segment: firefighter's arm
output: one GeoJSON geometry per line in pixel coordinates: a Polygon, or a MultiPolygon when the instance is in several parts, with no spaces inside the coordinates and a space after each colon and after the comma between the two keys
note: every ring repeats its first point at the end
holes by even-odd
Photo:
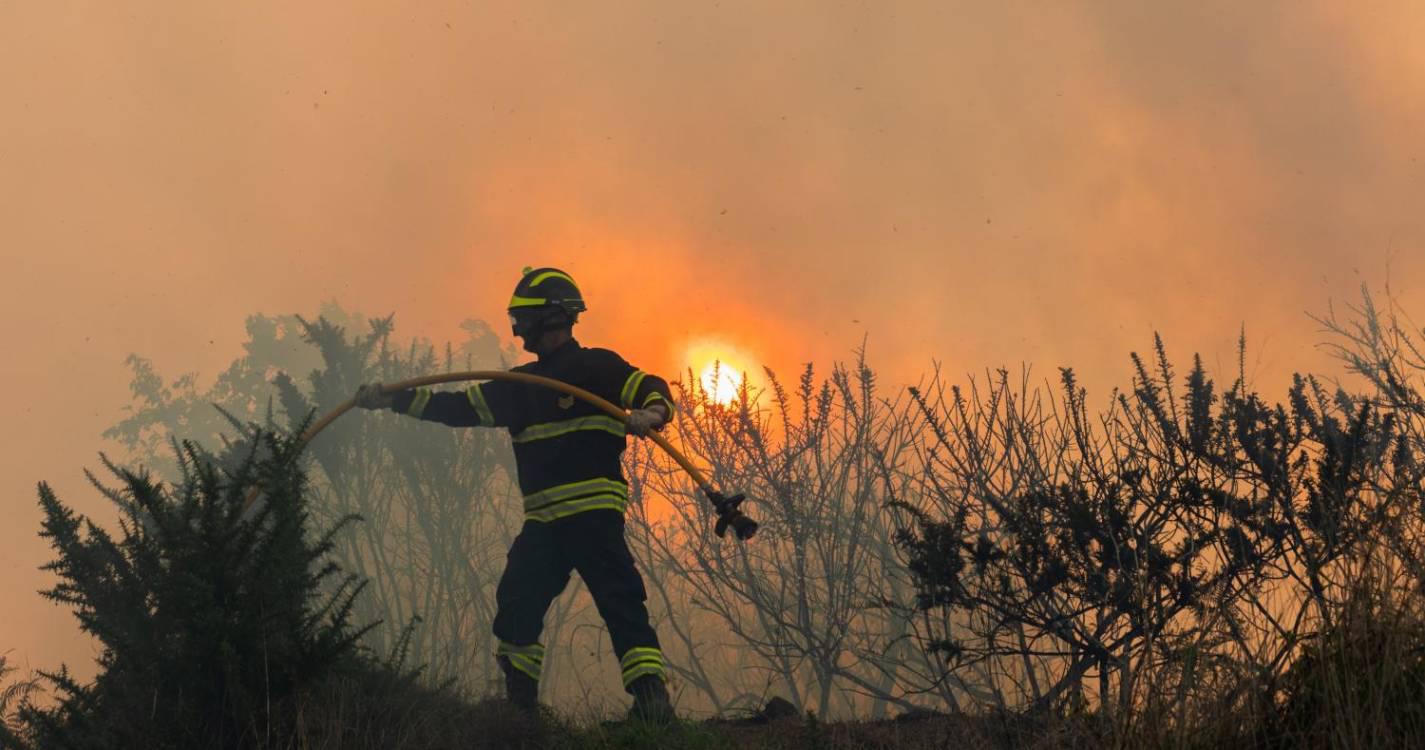
{"type": "Polygon", "coordinates": [[[632,410],[625,419],[625,427],[629,433],[642,437],[646,436],[652,431],[660,431],[667,422],[669,417],[669,413],[667,407],[660,403],[653,404],[648,408],[641,408],[632,410]]]}
{"type": "Polygon", "coordinates": [[[667,383],[662,378],[636,370],[627,380],[621,398],[622,405],[631,410],[625,426],[634,435],[645,436],[648,432],[659,430],[670,420],[673,412],[673,402],[667,383]]]}
{"type": "Polygon", "coordinates": [[[675,409],[670,389],[666,381],[660,377],[650,374],[644,374],[637,387],[632,391],[627,407],[635,409],[658,409],[663,413],[665,420],[670,419],[675,409]]]}
{"type": "Polygon", "coordinates": [[[381,394],[379,384],[367,384],[359,389],[355,398],[357,406],[370,409],[388,408],[400,414],[453,426],[500,426],[504,424],[491,409],[481,384],[472,385],[463,392],[437,392],[427,388],[416,388],[381,394]]]}

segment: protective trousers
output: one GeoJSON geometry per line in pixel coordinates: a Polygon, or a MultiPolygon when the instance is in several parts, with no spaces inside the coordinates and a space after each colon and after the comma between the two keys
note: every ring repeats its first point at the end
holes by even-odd
{"type": "Polygon", "coordinates": [[[508,553],[507,565],[496,590],[497,611],[492,628],[499,642],[497,656],[508,675],[514,669],[538,682],[542,671],[544,648],[539,639],[547,609],[568,584],[571,570],[577,570],[591,594],[596,607],[607,626],[616,653],[619,657],[625,690],[639,678],[651,675],[666,680],[663,656],[645,606],[646,591],[624,537],[623,513],[613,510],[591,510],[549,522],[526,521],[508,553]]]}

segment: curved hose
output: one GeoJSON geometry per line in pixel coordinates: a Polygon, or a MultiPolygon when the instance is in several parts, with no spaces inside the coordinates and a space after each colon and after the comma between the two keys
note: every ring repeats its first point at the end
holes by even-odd
{"type": "MultiPolygon", "coordinates": [[[[550,378],[521,372],[481,370],[424,376],[382,385],[383,393],[391,393],[417,387],[471,380],[503,380],[547,387],[585,401],[622,422],[628,415],[622,408],[587,390],[550,378]]],[[[721,537],[730,526],[739,539],[747,540],[756,532],[758,525],[739,511],[738,506],[745,498],[741,495],[725,496],[714,489],[700,470],[694,465],[661,434],[651,432],[648,436],[681,467],[712,502],[719,515],[716,532],[721,537]]],[[[330,424],[355,406],[355,399],[348,399],[311,425],[300,437],[304,446],[330,424]]],[[[244,502],[244,514],[257,498],[254,490],[244,502]]]]}

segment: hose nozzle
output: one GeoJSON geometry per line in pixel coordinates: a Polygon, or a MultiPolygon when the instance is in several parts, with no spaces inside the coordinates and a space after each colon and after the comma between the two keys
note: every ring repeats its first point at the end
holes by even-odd
{"type": "Polygon", "coordinates": [[[749,539],[758,531],[759,525],[740,511],[739,507],[746,499],[744,494],[739,493],[728,497],[717,491],[705,489],[705,493],[713,505],[718,515],[715,532],[721,539],[729,527],[733,529],[737,538],[744,541],[749,539]]]}

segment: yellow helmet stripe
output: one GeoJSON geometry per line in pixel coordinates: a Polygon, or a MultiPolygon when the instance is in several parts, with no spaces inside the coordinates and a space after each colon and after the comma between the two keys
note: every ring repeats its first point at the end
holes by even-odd
{"type": "Polygon", "coordinates": [[[542,306],[549,304],[547,298],[541,298],[523,297],[515,294],[512,298],[508,306],[510,308],[542,306]]]}
{"type": "Polygon", "coordinates": [[[561,278],[567,281],[577,289],[577,285],[571,277],[559,271],[547,271],[537,275],[530,283],[531,287],[539,286],[545,280],[552,277],[557,278],[561,278]]]}

